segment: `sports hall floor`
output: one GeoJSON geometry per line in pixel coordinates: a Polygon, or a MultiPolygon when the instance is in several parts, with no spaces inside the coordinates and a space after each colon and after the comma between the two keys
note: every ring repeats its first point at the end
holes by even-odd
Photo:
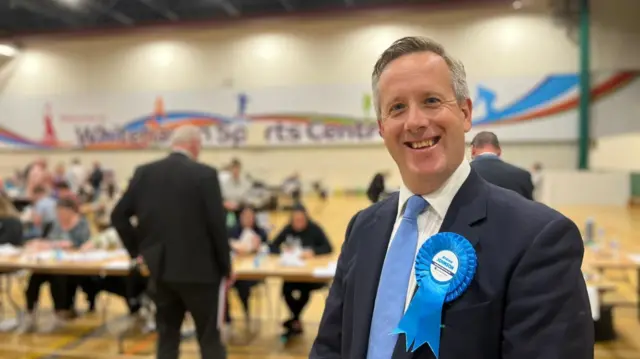
{"type": "MultiPolygon", "coordinates": [[[[18,335],[10,333],[0,333],[0,359],[73,358],[153,358],[155,334],[136,334],[124,342],[124,354],[120,355],[114,333],[127,325],[117,318],[127,313],[119,299],[110,300],[105,326],[98,309],[98,314],[83,316],[55,334],[42,334],[18,335]]],[[[254,312],[262,312],[262,320],[256,320],[252,325],[260,327],[258,334],[248,343],[251,336],[246,333],[242,313],[238,310],[232,312],[236,323],[230,338],[229,349],[229,359],[272,358],[306,358],[321,315],[326,291],[313,294],[311,303],[304,315],[306,333],[285,346],[279,341],[281,320],[271,319],[278,314],[284,319],[286,310],[282,301],[276,302],[280,287],[278,281],[269,284],[272,302],[280,304],[279,310],[270,311],[266,309],[263,292],[257,289],[253,296],[254,312]]],[[[640,208],[598,207],[558,208],[581,226],[589,215],[595,217],[598,225],[604,226],[607,237],[616,238],[620,241],[622,250],[640,253],[640,241],[633,235],[640,232],[640,208]]],[[[635,308],[616,308],[614,312],[615,324],[620,338],[610,343],[596,345],[596,359],[625,359],[640,358],[640,326],[635,308]]],[[[324,205],[311,198],[306,202],[313,217],[322,224],[335,245],[335,250],[339,252],[344,230],[351,215],[368,204],[365,198],[353,198],[338,197],[329,199],[324,205]]],[[[636,283],[635,273],[609,273],[613,280],[619,281],[623,296],[629,300],[634,300],[636,283]]],[[[182,346],[182,358],[199,358],[197,346],[194,339],[187,339],[182,346]]],[[[272,222],[279,228],[288,219],[284,213],[273,213],[272,222]]],[[[42,289],[42,307],[49,308],[48,289],[42,289]]],[[[239,304],[232,295],[233,309],[239,309],[239,304]]],[[[21,293],[14,293],[14,299],[22,298],[21,293]]],[[[82,305],[83,300],[79,300],[77,304],[82,305]]]]}

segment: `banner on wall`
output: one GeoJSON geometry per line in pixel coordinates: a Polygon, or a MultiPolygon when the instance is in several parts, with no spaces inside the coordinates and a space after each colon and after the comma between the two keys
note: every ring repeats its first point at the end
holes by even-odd
{"type": "MultiPolygon", "coordinates": [[[[205,146],[218,147],[360,144],[380,143],[369,85],[322,85],[316,86],[265,88],[240,93],[227,89],[194,92],[90,94],[45,97],[31,96],[8,96],[0,98],[0,145],[6,148],[56,149],[67,148],[98,149],[138,149],[165,146],[173,129],[183,124],[194,124],[202,129],[205,146]]],[[[471,85],[474,106],[472,135],[479,130],[494,130],[503,141],[525,141],[576,140],[578,131],[579,77],[575,74],[556,74],[536,79],[510,78],[479,82],[471,85]]],[[[593,122],[616,121],[622,124],[631,122],[636,114],[632,107],[623,104],[635,103],[640,92],[640,70],[594,75],[592,84],[593,122]]]]}

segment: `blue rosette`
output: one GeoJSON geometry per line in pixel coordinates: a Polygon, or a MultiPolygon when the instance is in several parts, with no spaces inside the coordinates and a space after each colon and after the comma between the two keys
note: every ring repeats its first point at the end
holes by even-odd
{"type": "Polygon", "coordinates": [[[441,232],[429,238],[421,247],[417,255],[415,267],[415,272],[418,289],[410,303],[394,334],[404,333],[406,338],[406,350],[413,352],[426,343],[432,350],[436,358],[438,358],[443,304],[456,299],[465,292],[475,275],[477,264],[477,258],[475,250],[469,241],[461,235],[450,232],[441,232]]]}

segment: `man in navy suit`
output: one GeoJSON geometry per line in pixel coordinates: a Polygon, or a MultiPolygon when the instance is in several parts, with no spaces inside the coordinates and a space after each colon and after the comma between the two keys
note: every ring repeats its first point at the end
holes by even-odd
{"type": "Polygon", "coordinates": [[[441,45],[427,38],[411,37],[398,40],[383,53],[375,65],[372,77],[375,104],[381,135],[390,154],[397,164],[403,183],[399,192],[355,214],[348,225],[334,280],[328,297],[318,333],[309,357],[313,359],[433,359],[434,355],[429,345],[422,345],[413,352],[406,351],[404,334],[391,335],[417,290],[414,270],[415,253],[431,236],[439,232],[453,232],[465,237],[474,248],[477,256],[477,269],[469,286],[461,296],[443,306],[439,359],[593,359],[594,328],[581,267],[584,248],[579,231],[574,223],[561,214],[539,203],[527,200],[514,192],[489,184],[473,171],[465,158],[465,133],[471,129],[472,108],[463,65],[449,55],[441,45]]]}
{"type": "Polygon", "coordinates": [[[471,143],[472,158],[471,167],[486,181],[500,187],[512,190],[526,198],[532,201],[534,188],[531,175],[528,171],[508,163],[501,159],[501,147],[497,136],[492,132],[486,131],[482,131],[475,136],[471,143]]]}

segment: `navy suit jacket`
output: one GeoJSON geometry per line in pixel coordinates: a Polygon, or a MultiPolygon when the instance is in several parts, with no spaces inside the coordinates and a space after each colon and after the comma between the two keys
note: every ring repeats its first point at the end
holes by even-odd
{"type": "Polygon", "coordinates": [[[526,170],[503,161],[500,157],[488,154],[477,156],[471,163],[471,167],[484,179],[488,182],[500,187],[512,190],[526,198],[532,200],[533,196],[534,187],[530,173],[526,170]]]}
{"type": "MultiPolygon", "coordinates": [[[[467,238],[476,249],[478,260],[477,272],[468,289],[458,299],[444,306],[439,359],[592,359],[594,355],[594,328],[584,279],[581,270],[584,248],[580,233],[574,223],[561,214],[540,203],[527,200],[515,193],[487,183],[473,169],[452,201],[441,228],[441,232],[455,232],[467,238]]],[[[397,212],[398,198],[396,194],[359,212],[349,222],[330,293],[327,299],[319,330],[309,357],[313,359],[366,359],[371,319],[380,275],[397,212]]],[[[434,359],[428,345],[424,345],[412,353],[405,353],[405,337],[401,334],[392,359],[434,359]]]]}

